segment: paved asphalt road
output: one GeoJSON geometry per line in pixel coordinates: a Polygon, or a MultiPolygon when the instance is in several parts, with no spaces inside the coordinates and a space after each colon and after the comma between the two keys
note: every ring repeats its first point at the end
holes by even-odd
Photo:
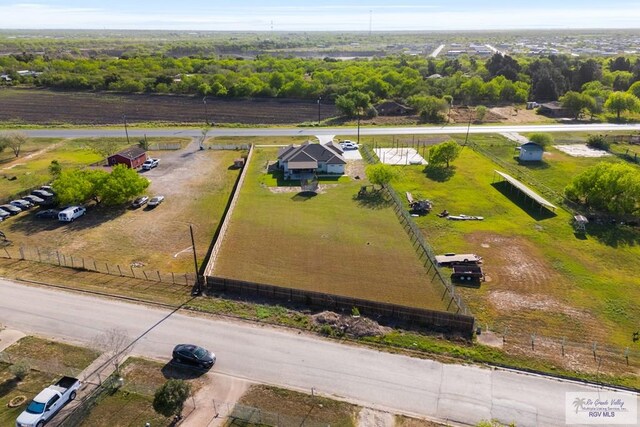
{"type": "Polygon", "coordinates": [[[133,353],[168,360],[173,346],[184,341],[198,343],[216,352],[218,361],[214,369],[225,374],[309,392],[312,386],[321,394],[338,396],[370,407],[475,425],[481,419],[497,419],[505,423],[516,422],[518,426],[565,426],[565,392],[596,391],[595,387],[503,370],[493,370],[472,366],[450,365],[341,344],[300,333],[247,323],[219,320],[161,309],[44,288],[27,286],[0,279],[0,323],[27,333],[84,343],[108,328],[120,327],[128,330],[132,337],[139,337],[133,353]]]}
{"type": "MultiPolygon", "coordinates": [[[[623,125],[609,124],[558,124],[554,125],[487,126],[471,126],[468,131],[473,134],[488,133],[523,132],[563,132],[582,131],[586,132],[619,131],[640,131],[640,124],[623,125]]],[[[357,129],[353,127],[343,128],[213,128],[208,132],[208,136],[301,136],[332,135],[357,136],[357,129]]],[[[363,127],[359,130],[361,135],[396,135],[429,134],[466,134],[468,126],[452,126],[426,127],[363,127]]],[[[65,138],[82,137],[125,137],[124,129],[109,129],[111,130],[83,128],[84,129],[50,129],[24,130],[30,137],[61,137],[65,138]]],[[[147,129],[129,128],[128,132],[130,137],[135,138],[144,136],[153,137],[183,136],[190,137],[196,137],[201,135],[201,129],[197,128],[172,128],[155,128],[147,129]]]]}

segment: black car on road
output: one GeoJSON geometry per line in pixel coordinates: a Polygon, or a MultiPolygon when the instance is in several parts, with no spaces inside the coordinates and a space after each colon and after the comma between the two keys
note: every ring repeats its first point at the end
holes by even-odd
{"type": "Polygon", "coordinates": [[[216,355],[199,346],[191,344],[178,344],[173,350],[173,362],[200,369],[208,370],[213,366],[216,360],[216,355]]]}

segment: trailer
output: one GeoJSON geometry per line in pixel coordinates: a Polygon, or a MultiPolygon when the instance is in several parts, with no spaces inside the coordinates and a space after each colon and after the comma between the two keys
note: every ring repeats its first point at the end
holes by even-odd
{"type": "Polygon", "coordinates": [[[482,262],[482,258],[475,254],[464,254],[446,253],[442,255],[436,255],[435,258],[436,261],[439,266],[450,266],[454,264],[477,264],[482,262]]]}
{"type": "Polygon", "coordinates": [[[451,278],[452,282],[456,282],[462,284],[471,284],[478,285],[485,280],[485,277],[481,266],[472,264],[453,264],[452,267],[452,271],[451,278]]]}

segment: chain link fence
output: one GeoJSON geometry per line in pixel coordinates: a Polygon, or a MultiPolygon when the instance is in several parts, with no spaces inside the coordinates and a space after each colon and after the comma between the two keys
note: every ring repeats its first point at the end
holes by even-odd
{"type": "MultiPolygon", "coordinates": [[[[418,253],[422,261],[424,258],[424,264],[431,283],[441,288],[442,292],[442,300],[445,302],[447,311],[465,315],[472,316],[472,312],[467,306],[460,295],[456,292],[455,288],[449,279],[441,272],[435,260],[435,253],[431,247],[424,238],[423,234],[404,206],[403,202],[391,185],[385,185],[384,190],[386,194],[394,204],[394,210],[399,219],[401,224],[409,236],[412,244],[418,253]]],[[[370,164],[375,164],[379,161],[371,149],[368,145],[363,145],[360,150],[365,160],[370,164]]]]}
{"type": "MultiPolygon", "coordinates": [[[[311,413],[304,416],[294,416],[281,414],[279,413],[266,411],[259,408],[236,403],[230,412],[218,412],[222,415],[223,414],[228,418],[227,426],[244,426],[249,425],[287,427],[325,427],[330,424],[329,422],[312,418],[311,413]]],[[[229,410],[231,405],[220,405],[219,411],[229,410]]]]}
{"type": "Polygon", "coordinates": [[[65,253],[58,250],[36,247],[20,246],[16,247],[12,246],[5,246],[0,251],[0,256],[11,259],[15,259],[32,261],[81,270],[96,272],[115,276],[132,278],[150,281],[188,286],[192,286],[196,284],[196,277],[195,273],[186,273],[162,272],[158,270],[146,270],[142,266],[114,264],[98,260],[65,253]]]}

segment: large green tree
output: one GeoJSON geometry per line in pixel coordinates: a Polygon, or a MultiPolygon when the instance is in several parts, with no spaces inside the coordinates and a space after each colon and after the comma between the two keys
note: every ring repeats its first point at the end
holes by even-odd
{"type": "Polygon", "coordinates": [[[605,109],[616,114],[617,120],[620,120],[621,114],[622,112],[627,111],[634,112],[640,110],[640,102],[636,96],[630,93],[622,92],[618,91],[616,92],[612,92],[607,99],[604,105],[605,109]]]}
{"type": "Polygon", "coordinates": [[[367,111],[371,106],[371,100],[368,94],[358,91],[352,91],[338,97],[335,104],[339,111],[344,115],[348,117],[359,117],[367,111]]]}
{"type": "Polygon", "coordinates": [[[190,384],[181,379],[169,379],[156,391],[153,402],[153,407],[156,412],[167,417],[181,414],[184,404],[191,392],[190,384]]]}
{"type": "Polygon", "coordinates": [[[461,148],[459,144],[452,140],[450,140],[434,146],[430,148],[429,153],[429,163],[433,165],[440,165],[445,164],[448,169],[451,162],[455,160],[459,155],[461,151],[461,148]]]}
{"type": "Polygon", "coordinates": [[[426,122],[437,123],[444,120],[444,113],[449,109],[449,104],[445,99],[441,99],[433,96],[415,95],[408,99],[408,104],[417,111],[422,121],[426,122]]]}
{"type": "Polygon", "coordinates": [[[378,163],[379,164],[370,165],[366,167],[365,172],[368,179],[373,185],[377,185],[383,187],[397,177],[397,173],[396,169],[391,166],[386,164],[378,163]]]}
{"type": "Polygon", "coordinates": [[[61,204],[81,204],[90,200],[107,205],[116,205],[121,204],[142,193],[149,186],[149,181],[134,170],[122,165],[116,165],[110,173],[100,170],[85,169],[81,170],[63,170],[60,175],[52,184],[54,189],[61,204]]]}
{"type": "Polygon", "coordinates": [[[145,178],[141,176],[134,170],[122,165],[118,165],[113,168],[111,173],[104,179],[100,181],[97,191],[100,202],[106,205],[117,205],[122,204],[134,197],[142,193],[149,185],[149,181],[145,178]]]}
{"type": "Polygon", "coordinates": [[[560,98],[561,105],[572,113],[575,119],[577,120],[583,112],[585,110],[592,110],[595,105],[595,99],[586,94],[581,93],[572,91],[570,91],[560,98]]]}
{"type": "Polygon", "coordinates": [[[636,215],[640,212],[640,171],[634,166],[624,163],[615,163],[601,162],[589,168],[577,176],[565,189],[565,193],[568,198],[582,204],[591,209],[598,211],[621,215],[631,214],[636,215]]]}

